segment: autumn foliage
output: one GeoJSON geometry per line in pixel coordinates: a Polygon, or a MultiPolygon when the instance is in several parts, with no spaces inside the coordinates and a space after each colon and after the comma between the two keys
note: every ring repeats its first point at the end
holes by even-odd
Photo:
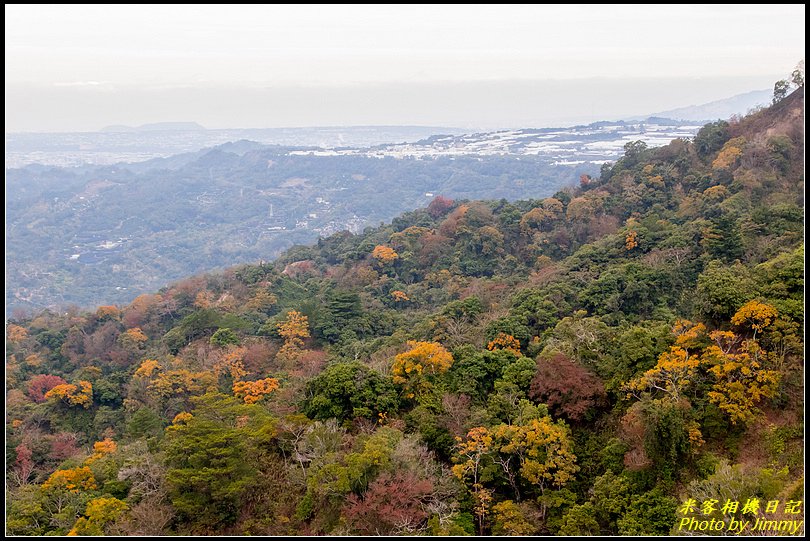
{"type": "Polygon", "coordinates": [[[104,497],[94,499],[88,502],[85,512],[85,516],[78,519],[67,536],[100,536],[105,534],[104,527],[108,524],[117,520],[129,509],[129,505],[125,502],[113,497],[104,497]]]}
{"type": "Polygon", "coordinates": [[[407,397],[412,397],[427,390],[430,386],[429,377],[446,372],[453,365],[453,357],[442,345],[434,342],[408,341],[409,351],[399,354],[395,358],[392,368],[393,382],[404,386],[407,397]]]}
{"type": "Polygon", "coordinates": [[[276,390],[279,386],[278,380],[274,378],[267,378],[255,381],[238,381],[234,383],[233,388],[234,395],[243,399],[246,404],[252,404],[257,402],[267,395],[276,390]]]}
{"type": "Polygon", "coordinates": [[[67,385],[67,382],[62,378],[58,376],[46,374],[41,374],[31,378],[28,385],[28,396],[35,402],[40,403],[46,401],[46,394],[55,387],[61,385],[67,385]]]}
{"type": "Polygon", "coordinates": [[[399,256],[395,250],[387,246],[381,245],[377,245],[372,252],[372,256],[381,263],[384,264],[390,263],[396,260],[399,256]]]}
{"type": "Polygon", "coordinates": [[[751,422],[754,418],[757,404],[764,399],[773,397],[778,390],[779,376],[775,371],[763,369],[760,362],[756,360],[756,350],[760,347],[755,343],[746,341],[745,346],[749,349],[725,353],[716,345],[709,346],[703,353],[702,362],[706,364],[710,373],[714,376],[715,382],[707,395],[710,401],[716,404],[729,418],[732,424],[751,422]]]}
{"type": "Polygon", "coordinates": [[[431,202],[428,206],[428,213],[434,218],[438,218],[444,215],[451,209],[454,201],[450,199],[443,196],[436,196],[431,202]]]}
{"type": "Polygon", "coordinates": [[[116,452],[118,448],[117,443],[109,438],[106,438],[102,441],[94,443],[93,448],[93,454],[85,460],[85,464],[90,464],[103,457],[116,452]]]}
{"type": "Polygon", "coordinates": [[[148,341],[148,338],[139,327],[134,327],[123,332],[118,339],[122,346],[126,348],[138,349],[146,342],[148,341]]]}
{"type": "Polygon", "coordinates": [[[402,534],[417,530],[426,522],[428,515],[426,508],[434,489],[433,484],[429,479],[421,479],[411,472],[399,471],[392,474],[384,473],[372,482],[361,497],[353,494],[348,496],[343,512],[350,528],[359,535],[391,535],[402,534]]]}
{"type": "Polygon", "coordinates": [[[410,300],[406,293],[402,291],[399,290],[395,290],[390,293],[395,302],[406,302],[410,300]]]}
{"type": "Polygon", "coordinates": [[[26,329],[20,326],[13,324],[7,324],[7,339],[9,343],[14,344],[18,343],[24,340],[28,337],[28,333],[26,329]]]}
{"type": "Polygon", "coordinates": [[[538,362],[537,372],[531,382],[530,395],[539,401],[548,405],[551,411],[575,421],[582,420],[588,411],[605,403],[607,397],[605,392],[604,385],[599,378],[563,354],[557,354],[550,358],[541,358],[538,362]]]}
{"type": "Polygon", "coordinates": [[[75,493],[82,491],[94,490],[97,486],[93,473],[88,466],[83,466],[75,468],[55,471],[43,484],[43,489],[58,491],[62,490],[75,493]]]}
{"type": "Polygon", "coordinates": [[[741,307],[734,315],[730,321],[735,325],[751,327],[754,331],[754,336],[773,323],[778,316],[777,310],[770,305],[754,300],[752,300],[741,307]]]}
{"type": "Polygon", "coordinates": [[[304,339],[310,337],[308,317],[297,311],[291,310],[287,315],[284,321],[280,322],[277,326],[279,335],[283,338],[284,342],[278,353],[277,357],[283,362],[290,363],[298,359],[303,351],[304,347],[304,339]]]}
{"type": "Polygon", "coordinates": [[[521,350],[520,341],[511,335],[501,332],[496,337],[487,344],[487,349],[491,351],[502,349],[509,350],[521,356],[521,350]]]}
{"type": "Polygon", "coordinates": [[[728,169],[733,166],[738,159],[742,154],[742,148],[746,142],[744,138],[740,137],[727,141],[712,163],[712,169],[728,169]]]}
{"type": "MultiPolygon", "coordinates": [[[[706,502],[779,501],[779,512],[764,515],[778,521],[789,501],[800,501],[804,472],[804,364],[803,133],[801,99],[786,97],[794,107],[776,122],[757,112],[763,133],[751,134],[744,121],[716,122],[691,139],[652,149],[631,141],[625,154],[596,174],[593,163],[572,169],[590,175],[544,199],[513,200],[506,194],[519,185],[562,183],[562,176],[546,178],[536,157],[460,158],[482,174],[510,163],[497,187],[505,199],[454,203],[442,198],[379,227],[327,236],[308,246],[296,246],[270,263],[246,264],[168,285],[159,295],[142,295],[125,308],[21,310],[7,322],[7,535],[380,535],[449,536],[666,535],[678,533],[680,498],[706,502]]],[[[245,222],[249,238],[227,239],[215,249],[238,256],[245,242],[266,243],[270,234],[245,222]]],[[[265,157],[287,160],[275,151],[258,149],[226,159],[265,172],[265,157]]],[[[262,185],[246,191],[258,205],[278,179],[275,165],[262,185]]],[[[424,175],[435,164],[413,159],[414,182],[438,190],[424,175]]],[[[480,177],[451,179],[459,188],[479,190],[480,177]]],[[[24,169],[36,186],[52,174],[45,169],[24,169]]],[[[749,518],[719,511],[702,518],[749,518]]],[[[226,197],[229,176],[215,167],[226,197]]],[[[373,217],[361,201],[357,216],[373,217]]]]}
{"type": "Polygon", "coordinates": [[[625,249],[628,251],[632,250],[638,246],[638,233],[635,231],[629,231],[625,238],[625,249]]]}
{"type": "Polygon", "coordinates": [[[93,392],[92,384],[87,381],[79,381],[77,385],[71,384],[61,384],[54,387],[43,396],[47,399],[55,399],[63,402],[71,406],[81,406],[88,409],[92,404],[93,392]]]}
{"type": "Polygon", "coordinates": [[[135,377],[144,378],[151,378],[160,368],[158,361],[154,359],[145,359],[141,364],[134,374],[135,377]]]}
{"type": "MultiPolygon", "coordinates": [[[[772,397],[776,394],[780,377],[778,373],[764,368],[761,361],[761,347],[755,339],[745,340],[731,331],[714,331],[706,335],[705,325],[679,320],[672,331],[676,336],[675,345],[667,352],[661,354],[655,367],[627,383],[625,389],[634,394],[644,390],[663,393],[672,401],[678,401],[697,386],[698,380],[709,380],[712,386],[706,393],[706,397],[727,415],[732,424],[751,422],[757,412],[756,405],[764,399],[772,397]]],[[[772,323],[778,314],[772,306],[755,301],[751,301],[738,310],[731,320],[735,325],[749,325],[754,331],[754,336],[772,323]]]]}
{"type": "Polygon", "coordinates": [[[499,425],[493,435],[493,440],[498,447],[500,453],[515,455],[520,468],[520,475],[529,482],[536,485],[561,487],[573,479],[574,474],[579,469],[575,464],[576,458],[573,452],[573,444],[568,435],[568,429],[560,422],[554,423],[549,416],[533,419],[523,425],[499,425]]]}
{"type": "Polygon", "coordinates": [[[110,305],[108,306],[101,306],[97,309],[96,314],[97,318],[102,319],[106,318],[111,319],[118,319],[121,313],[119,309],[115,306],[110,305]]]}

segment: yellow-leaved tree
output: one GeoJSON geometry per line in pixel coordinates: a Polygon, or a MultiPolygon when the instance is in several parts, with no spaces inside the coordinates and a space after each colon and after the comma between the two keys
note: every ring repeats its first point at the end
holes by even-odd
{"type": "MultiPolygon", "coordinates": [[[[483,532],[485,521],[490,512],[494,488],[485,487],[485,483],[493,483],[492,466],[499,467],[512,488],[517,500],[521,498],[519,477],[543,492],[548,487],[560,488],[572,480],[579,469],[568,429],[562,421],[554,422],[549,416],[540,414],[520,424],[502,424],[490,430],[485,427],[475,427],[468,432],[466,439],[457,438],[455,450],[453,472],[456,477],[467,485],[473,497],[475,515],[478,520],[479,532],[483,532]]],[[[501,520],[515,510],[501,507],[501,520]]]]}
{"type": "Polygon", "coordinates": [[[706,328],[702,323],[694,324],[687,320],[677,320],[672,331],[676,338],[675,345],[659,356],[656,366],[648,370],[641,376],[633,379],[624,386],[624,390],[639,399],[640,393],[660,391],[672,401],[678,401],[686,389],[693,383],[701,361],[695,350],[705,335],[706,328]]]}
{"type": "Polygon", "coordinates": [[[80,491],[95,490],[97,486],[93,473],[88,466],[83,466],[70,469],[57,470],[43,483],[42,488],[47,491],[62,491],[76,493],[80,491]]]}
{"type": "Polygon", "coordinates": [[[287,315],[284,321],[277,324],[278,333],[285,340],[276,357],[281,363],[289,365],[298,359],[304,350],[304,339],[310,337],[308,317],[297,311],[291,310],[287,315]]]}
{"type": "Polygon", "coordinates": [[[753,300],[741,307],[732,318],[732,323],[739,326],[752,328],[752,338],[746,340],[730,331],[716,331],[710,334],[713,344],[705,348],[701,360],[715,380],[711,391],[707,393],[710,401],[716,404],[729,418],[732,424],[747,423],[754,419],[757,412],[756,406],[762,399],[775,397],[781,376],[777,371],[765,369],[761,363],[762,350],[756,339],[756,335],[772,324],[778,316],[777,310],[768,304],[753,300]]]}
{"type": "Polygon", "coordinates": [[[395,358],[392,368],[393,382],[402,386],[406,397],[411,398],[426,393],[432,386],[431,380],[433,376],[446,372],[453,365],[453,356],[441,344],[434,342],[408,341],[409,351],[399,354],[395,358]]]}
{"type": "MultiPolygon", "coordinates": [[[[519,470],[520,476],[543,491],[550,486],[561,487],[573,479],[575,473],[579,470],[573,450],[573,443],[568,434],[568,429],[562,421],[554,422],[548,416],[532,419],[521,425],[500,425],[494,430],[493,443],[499,454],[496,463],[500,464],[508,478],[510,471],[519,470]],[[514,459],[512,464],[507,464],[510,458],[514,459]]],[[[517,492],[517,484],[510,480],[517,492]]]]}
{"type": "Polygon", "coordinates": [[[105,526],[114,522],[130,509],[128,504],[114,497],[103,497],[90,500],[88,503],[85,512],[85,516],[78,518],[74,526],[68,534],[70,536],[100,536],[105,534],[105,526]]]}
{"type": "Polygon", "coordinates": [[[737,160],[742,154],[742,149],[746,143],[745,137],[736,137],[726,142],[712,164],[712,169],[728,169],[735,164],[737,160]]]}
{"type": "Polygon", "coordinates": [[[624,389],[637,398],[641,398],[641,393],[661,394],[673,403],[678,402],[690,392],[701,393],[701,387],[695,385],[698,380],[712,385],[704,395],[727,415],[732,424],[751,422],[757,413],[756,405],[763,399],[775,396],[780,378],[779,373],[765,368],[760,361],[762,350],[755,336],[775,321],[778,315],[774,307],[758,301],[750,301],[738,310],[732,318],[732,324],[751,328],[753,334],[749,340],[731,331],[713,331],[707,335],[705,327],[701,324],[696,325],[684,320],[678,321],[673,330],[676,337],[675,345],[661,355],[655,367],[627,383],[624,389]]]}
{"type": "Polygon", "coordinates": [[[484,458],[488,456],[492,449],[493,438],[486,427],[475,427],[469,431],[465,440],[457,438],[455,461],[456,465],[452,467],[453,474],[464,483],[470,483],[474,503],[473,510],[478,522],[479,534],[483,534],[486,517],[489,513],[492,500],[492,490],[486,489],[481,482],[481,476],[484,458]]]}
{"type": "Polygon", "coordinates": [[[750,327],[753,331],[752,339],[756,340],[756,335],[775,321],[778,316],[777,310],[773,307],[767,304],[754,300],[752,300],[741,307],[732,318],[731,322],[735,325],[746,327],[750,327]]]}

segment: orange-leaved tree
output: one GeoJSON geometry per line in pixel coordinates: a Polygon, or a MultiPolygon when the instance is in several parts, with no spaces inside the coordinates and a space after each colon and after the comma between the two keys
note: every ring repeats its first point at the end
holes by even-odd
{"type": "Polygon", "coordinates": [[[243,399],[246,404],[253,404],[257,402],[267,395],[278,389],[279,385],[278,380],[274,378],[264,378],[264,379],[253,381],[238,381],[234,383],[233,388],[234,395],[243,399]]]}
{"type": "Polygon", "coordinates": [[[45,398],[63,402],[71,406],[81,406],[88,409],[91,405],[93,396],[92,385],[89,381],[80,380],[77,384],[64,384],[55,386],[45,394],[45,398]]]}
{"type": "Polygon", "coordinates": [[[28,337],[28,331],[24,328],[20,326],[13,324],[8,324],[7,329],[7,339],[9,343],[15,344],[20,342],[24,340],[28,337]]]}
{"type": "Polygon", "coordinates": [[[381,245],[377,245],[372,252],[372,257],[378,260],[381,264],[385,264],[390,263],[396,260],[399,256],[395,250],[387,246],[381,245]]]}
{"type": "Polygon", "coordinates": [[[520,341],[510,334],[500,332],[496,337],[487,344],[487,349],[491,351],[502,349],[511,351],[519,356],[521,356],[520,341]]]}
{"type": "Polygon", "coordinates": [[[116,442],[109,438],[105,438],[104,440],[94,443],[93,448],[94,451],[92,455],[85,460],[85,464],[90,464],[105,456],[117,452],[117,446],[116,442]]]}

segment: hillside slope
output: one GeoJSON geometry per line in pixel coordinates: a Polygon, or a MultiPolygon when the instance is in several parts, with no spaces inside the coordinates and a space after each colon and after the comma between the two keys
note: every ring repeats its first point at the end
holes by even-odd
{"type": "Polygon", "coordinates": [[[490,197],[516,199],[523,193],[540,198],[576,181],[578,171],[595,172],[598,166],[553,165],[547,157],[463,156],[421,160],[350,156],[295,155],[292,149],[236,143],[182,156],[140,164],[71,169],[34,166],[7,172],[7,211],[8,306],[38,309],[63,305],[96,306],[105,302],[129,302],[140,293],[152,291],[168,282],[193,274],[275,256],[293,244],[308,242],[344,229],[358,231],[368,225],[387,221],[405,211],[424,206],[433,194],[473,198],[490,197]]]}
{"type": "Polygon", "coordinates": [[[623,157],[596,178],[583,176],[581,186],[544,199],[513,202],[434,199],[430,205],[360,234],[338,233],[311,246],[294,247],[272,264],[247,265],[184,280],[124,306],[102,306],[94,313],[45,313],[8,323],[7,398],[8,534],[364,534],[627,535],[685,533],[681,520],[803,520],[794,502],[803,500],[803,246],[804,96],[802,87],[778,104],[735,123],[709,123],[693,139],[654,149],[630,142],[623,157]],[[740,508],[700,512],[702,502],[738,498],[740,508]],[[743,509],[753,499],[764,502],[760,510],[743,509]]]}

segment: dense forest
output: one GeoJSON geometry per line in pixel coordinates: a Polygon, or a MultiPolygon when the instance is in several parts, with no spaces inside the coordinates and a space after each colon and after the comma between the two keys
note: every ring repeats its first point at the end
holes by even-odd
{"type": "Polygon", "coordinates": [[[100,306],[95,312],[37,313],[7,323],[7,534],[221,534],[626,535],[678,533],[683,519],[720,522],[803,519],[803,502],[804,87],[773,105],[741,119],[705,125],[693,140],[676,140],[661,149],[630,142],[623,157],[594,177],[583,175],[579,186],[541,200],[479,201],[435,197],[429,205],[359,234],[340,233],[288,251],[276,261],[190,278],[121,306],[100,306]]]}

